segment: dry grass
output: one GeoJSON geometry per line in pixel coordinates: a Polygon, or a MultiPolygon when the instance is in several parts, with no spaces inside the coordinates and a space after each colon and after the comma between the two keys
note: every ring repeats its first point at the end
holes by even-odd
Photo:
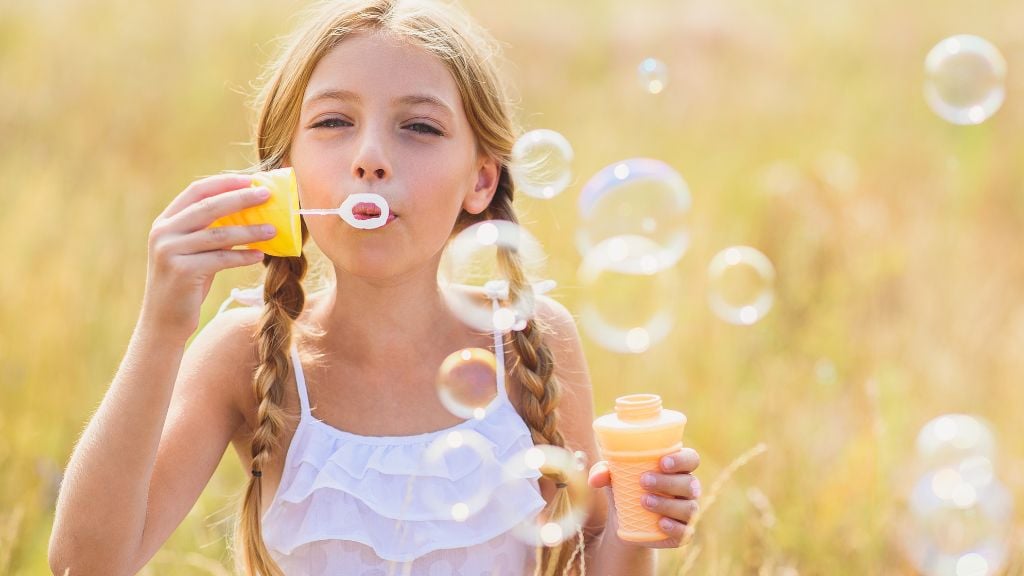
{"type": "MultiPolygon", "coordinates": [[[[1011,0],[988,0],[984,9],[955,2],[667,0],[567,2],[464,0],[473,13],[506,44],[526,128],[556,128],[574,143],[576,183],[552,201],[516,200],[524,221],[549,251],[549,275],[560,283],[553,295],[575,311],[583,295],[574,273],[581,260],[573,244],[576,194],[589,176],[613,161],[642,155],[663,159],[683,173],[694,193],[691,249],[676,269],[675,328],[668,339],[637,358],[607,353],[585,338],[598,413],[608,412],[620,393],[654,391],[690,417],[685,441],[702,452],[701,478],[728,478],[731,457],[762,441],[773,449],[717,492],[713,511],[706,503],[693,547],[660,554],[664,574],[907,574],[891,532],[908,487],[916,431],[941,412],[971,412],[988,418],[1000,439],[997,474],[1024,502],[1023,388],[1024,246],[1024,45],[1019,30],[1024,4],[1011,0]],[[926,108],[921,93],[923,56],[938,40],[961,31],[982,34],[1002,49],[1010,65],[1005,106],[990,122],[973,128],[946,125],[926,108]],[[775,308],[756,326],[740,329],[714,319],[706,305],[704,266],[719,249],[734,244],[754,245],[771,258],[778,272],[775,308]],[[638,91],[635,66],[650,54],[667,61],[671,79],[657,97],[638,91]]],[[[43,1],[0,3],[0,168],[4,183],[0,235],[7,267],[0,300],[0,574],[46,574],[46,550],[60,470],[116,369],[135,321],[145,282],[147,232],[155,215],[193,178],[251,162],[244,94],[301,0],[185,0],[173,3],[43,1]]],[[[243,487],[243,474],[229,453],[194,509],[147,569],[152,573],[211,574],[228,565],[225,525],[207,520],[243,487]]],[[[254,270],[219,275],[203,314],[205,323],[232,287],[255,281],[254,270]]],[[[1021,549],[1010,560],[1021,571],[1021,549]]]]}

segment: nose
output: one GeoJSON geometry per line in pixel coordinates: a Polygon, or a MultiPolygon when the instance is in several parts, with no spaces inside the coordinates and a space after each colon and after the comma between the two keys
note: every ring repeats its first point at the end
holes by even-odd
{"type": "Polygon", "coordinates": [[[384,180],[390,175],[391,169],[383,145],[382,139],[367,129],[360,140],[352,165],[352,172],[355,177],[361,180],[384,180]]]}

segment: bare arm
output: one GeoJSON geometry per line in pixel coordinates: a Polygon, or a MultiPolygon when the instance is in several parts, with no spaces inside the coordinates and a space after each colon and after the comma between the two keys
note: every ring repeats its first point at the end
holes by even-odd
{"type": "Polygon", "coordinates": [[[240,367],[252,359],[248,335],[255,319],[254,311],[240,309],[226,312],[209,324],[184,353],[182,343],[165,338],[141,323],[136,329],[119,372],[73,452],[62,483],[50,546],[50,564],[56,575],[71,567],[71,574],[134,574],[151,558],[188,513],[216,469],[234,433],[245,423],[238,402],[245,383],[239,379],[240,367]]]}
{"type": "Polygon", "coordinates": [[[199,310],[216,271],[257,262],[258,252],[220,249],[253,241],[253,231],[245,227],[206,228],[215,218],[258,202],[248,191],[231,192],[247,185],[243,178],[219,176],[197,181],[182,193],[157,220],[150,235],[150,265],[142,311],[117,374],[71,455],[61,486],[49,549],[49,562],[54,573],[120,575],[134,572],[151,556],[196,501],[242,420],[238,391],[244,352],[251,349],[241,312],[219,316],[185,350],[185,344],[199,322],[199,310]]]}
{"type": "Polygon", "coordinates": [[[102,403],[85,430],[73,453],[62,481],[50,547],[50,566],[58,575],[66,568],[72,568],[71,573],[122,573],[138,546],[138,540],[144,528],[149,481],[172,387],[184,349],[184,343],[174,338],[167,338],[140,323],[136,328],[121,366],[102,403]]]}

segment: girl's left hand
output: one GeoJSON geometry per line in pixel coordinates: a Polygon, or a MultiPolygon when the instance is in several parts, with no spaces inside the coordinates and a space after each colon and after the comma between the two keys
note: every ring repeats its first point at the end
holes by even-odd
{"type": "MultiPolygon", "coordinates": [[[[641,484],[646,491],[642,498],[644,508],[662,516],[659,522],[661,528],[668,536],[663,540],[634,544],[641,546],[656,548],[676,548],[685,543],[687,525],[697,511],[701,489],[699,480],[691,473],[699,466],[700,459],[698,453],[690,448],[684,448],[678,452],[661,458],[659,464],[659,472],[648,472],[642,475],[641,484]]],[[[596,489],[610,486],[611,482],[607,461],[599,461],[591,468],[588,480],[590,487],[596,489]]]]}

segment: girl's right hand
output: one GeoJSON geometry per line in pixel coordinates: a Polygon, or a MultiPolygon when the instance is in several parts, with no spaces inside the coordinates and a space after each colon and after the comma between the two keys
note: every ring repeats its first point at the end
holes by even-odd
{"type": "Polygon", "coordinates": [[[201,306],[209,291],[215,274],[222,269],[256,264],[262,260],[264,254],[257,250],[232,250],[231,247],[269,239],[276,235],[275,230],[265,231],[262,225],[207,227],[218,218],[267,201],[270,193],[266,187],[250,188],[252,177],[245,175],[222,174],[196,180],[175,198],[153,223],[148,242],[148,270],[141,319],[162,330],[170,331],[187,339],[198,328],[201,306]]]}

